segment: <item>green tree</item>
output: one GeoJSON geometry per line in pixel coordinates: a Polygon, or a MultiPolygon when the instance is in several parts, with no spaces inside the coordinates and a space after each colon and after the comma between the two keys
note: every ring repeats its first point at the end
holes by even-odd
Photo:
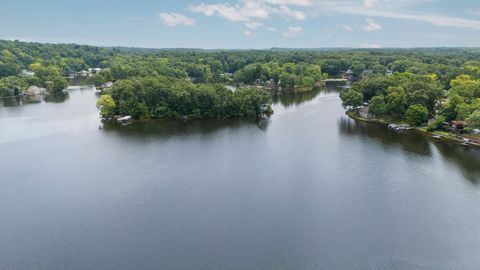
{"type": "Polygon", "coordinates": [[[407,101],[407,97],[403,88],[401,87],[389,87],[387,91],[388,95],[386,97],[387,104],[387,109],[391,114],[399,116],[404,114],[405,112],[406,106],[408,105],[407,101]]]}
{"type": "Polygon", "coordinates": [[[372,73],[380,75],[384,75],[386,74],[386,70],[387,70],[385,66],[380,64],[376,64],[378,65],[374,65],[371,69],[372,73]]]}
{"type": "Polygon", "coordinates": [[[472,128],[480,128],[480,110],[477,110],[471,114],[466,120],[467,125],[472,128]]]}
{"type": "Polygon", "coordinates": [[[433,131],[441,128],[443,124],[446,120],[446,118],[444,116],[440,115],[441,116],[437,116],[432,122],[428,124],[427,129],[429,131],[433,131]]]}
{"type": "Polygon", "coordinates": [[[384,96],[376,96],[372,98],[369,103],[369,113],[373,114],[378,117],[383,115],[386,114],[387,110],[385,102],[384,96]]]}
{"type": "Polygon", "coordinates": [[[342,101],[342,106],[345,108],[351,108],[355,109],[363,105],[363,95],[360,93],[352,89],[348,89],[346,90],[345,90],[340,93],[340,97],[342,101]]]}
{"type": "Polygon", "coordinates": [[[116,107],[115,101],[113,100],[112,96],[108,95],[102,95],[97,101],[96,106],[100,111],[100,116],[101,114],[102,118],[107,119],[111,118],[115,113],[116,107]]]}
{"type": "Polygon", "coordinates": [[[366,67],[363,63],[359,61],[356,61],[352,63],[351,67],[350,67],[355,77],[359,77],[362,74],[366,67]]]}
{"type": "Polygon", "coordinates": [[[406,116],[408,123],[414,126],[419,126],[427,122],[428,120],[429,112],[428,114],[428,109],[424,106],[420,104],[415,104],[410,106],[409,106],[408,110],[407,108],[406,116]]]}

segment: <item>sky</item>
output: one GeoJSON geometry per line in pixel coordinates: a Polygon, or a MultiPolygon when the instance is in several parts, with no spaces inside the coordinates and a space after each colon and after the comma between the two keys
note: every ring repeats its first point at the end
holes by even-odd
{"type": "Polygon", "coordinates": [[[399,47],[480,47],[480,0],[257,0],[101,0],[79,0],[75,1],[59,0],[0,0],[0,39],[31,41],[51,43],[72,43],[102,46],[120,46],[154,48],[252,49],[263,49],[275,47],[290,48],[329,48],[333,47],[366,48],[399,47]]]}

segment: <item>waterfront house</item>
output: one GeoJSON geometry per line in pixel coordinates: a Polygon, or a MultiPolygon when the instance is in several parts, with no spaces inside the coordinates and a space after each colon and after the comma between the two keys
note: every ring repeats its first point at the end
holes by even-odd
{"type": "Polygon", "coordinates": [[[108,88],[113,87],[113,82],[109,81],[110,82],[106,82],[102,84],[103,89],[104,88],[108,88]]]}
{"type": "Polygon", "coordinates": [[[88,76],[89,74],[89,72],[85,70],[81,70],[83,71],[78,72],[78,75],[84,77],[88,76]]]}
{"type": "Polygon", "coordinates": [[[453,132],[462,132],[465,126],[465,121],[457,120],[454,121],[446,122],[443,123],[443,128],[448,131],[453,132]]]}
{"type": "Polygon", "coordinates": [[[375,115],[369,113],[369,108],[368,104],[363,103],[365,104],[363,106],[359,108],[358,112],[359,116],[365,119],[375,119],[375,115]]]}
{"type": "Polygon", "coordinates": [[[458,120],[456,121],[451,121],[451,126],[458,131],[462,131],[463,130],[465,125],[465,121],[462,121],[458,120]]]}
{"type": "Polygon", "coordinates": [[[96,74],[100,72],[102,69],[100,68],[89,68],[88,71],[88,73],[92,74],[96,74]]]}
{"type": "Polygon", "coordinates": [[[350,69],[349,69],[344,73],[344,77],[347,79],[352,79],[353,77],[353,71],[350,69]]]}

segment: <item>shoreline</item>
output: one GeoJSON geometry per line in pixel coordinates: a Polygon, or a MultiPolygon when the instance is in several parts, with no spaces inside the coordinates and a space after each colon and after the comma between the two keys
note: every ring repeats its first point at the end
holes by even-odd
{"type": "MultiPolygon", "coordinates": [[[[453,137],[447,137],[442,133],[430,132],[420,128],[414,128],[410,131],[413,131],[422,136],[423,136],[440,141],[452,143],[471,148],[475,149],[480,150],[480,144],[472,142],[468,142],[463,140],[450,133],[449,133],[453,137]],[[437,138],[435,136],[441,136],[437,138]]],[[[362,122],[387,126],[390,124],[382,120],[376,119],[367,119],[355,114],[355,113],[347,111],[346,114],[353,120],[362,122]]]]}

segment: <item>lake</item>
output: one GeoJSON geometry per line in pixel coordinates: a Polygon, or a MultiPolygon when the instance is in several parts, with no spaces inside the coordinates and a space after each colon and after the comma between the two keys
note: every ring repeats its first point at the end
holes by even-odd
{"type": "Polygon", "coordinates": [[[180,269],[184,270],[307,269],[478,269],[480,261],[480,151],[431,139],[412,133],[395,133],[382,126],[355,122],[345,115],[337,91],[333,89],[275,97],[274,114],[269,121],[225,120],[180,121],[166,120],[122,126],[107,126],[101,130],[95,103],[97,97],[92,88],[70,89],[70,96],[59,99],[3,100],[0,106],[0,269],[180,269]]]}

